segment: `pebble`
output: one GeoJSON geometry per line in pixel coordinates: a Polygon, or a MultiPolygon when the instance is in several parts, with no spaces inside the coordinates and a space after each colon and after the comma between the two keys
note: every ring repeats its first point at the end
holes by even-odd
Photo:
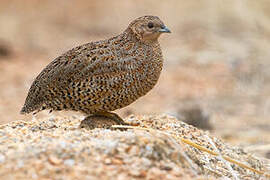
{"type": "Polygon", "coordinates": [[[4,155],[0,154],[0,163],[4,163],[6,158],[5,157],[4,155]]]}
{"type": "Polygon", "coordinates": [[[72,159],[68,159],[64,161],[64,164],[68,166],[73,166],[75,163],[76,162],[72,159]]]}
{"type": "Polygon", "coordinates": [[[60,159],[57,157],[52,155],[48,157],[50,158],[48,159],[50,163],[54,165],[58,165],[62,163],[62,159],[60,159]]]}

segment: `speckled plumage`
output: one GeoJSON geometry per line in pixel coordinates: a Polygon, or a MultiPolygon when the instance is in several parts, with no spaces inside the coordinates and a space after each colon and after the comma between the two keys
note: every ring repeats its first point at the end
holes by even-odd
{"type": "Polygon", "coordinates": [[[88,43],[74,48],[68,51],[54,60],[37,76],[30,89],[21,113],[38,112],[45,109],[52,110],[71,110],[83,112],[88,115],[100,112],[109,112],[127,106],[151,90],[157,82],[162,69],[163,61],[161,50],[157,39],[161,33],[169,31],[159,18],[155,16],[145,16],[132,21],[126,30],[119,35],[106,40],[88,43]]]}

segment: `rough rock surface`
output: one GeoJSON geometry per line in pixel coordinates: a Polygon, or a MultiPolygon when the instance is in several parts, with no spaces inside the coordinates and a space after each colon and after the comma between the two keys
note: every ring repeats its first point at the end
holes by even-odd
{"type": "Polygon", "coordinates": [[[158,116],[131,116],[126,119],[127,122],[135,124],[139,127],[150,128],[155,130],[132,129],[124,130],[114,130],[97,128],[93,130],[88,130],[85,128],[80,128],[81,119],[75,116],[69,117],[56,117],[40,118],[30,121],[16,121],[0,126],[0,173],[1,179],[201,179],[232,178],[236,176],[240,179],[256,179],[264,177],[250,171],[228,162],[224,163],[222,159],[197,149],[181,142],[180,137],[190,140],[210,150],[216,151],[217,150],[222,154],[230,157],[258,170],[267,171],[266,166],[260,159],[253,156],[251,154],[245,153],[243,149],[231,146],[205,132],[184,123],[170,116],[164,115],[158,116]]]}

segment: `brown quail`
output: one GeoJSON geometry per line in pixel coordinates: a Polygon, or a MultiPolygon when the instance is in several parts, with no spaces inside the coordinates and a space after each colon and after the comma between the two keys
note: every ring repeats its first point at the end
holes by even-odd
{"type": "Polygon", "coordinates": [[[138,18],[131,22],[126,30],[119,35],[106,40],[88,43],[74,48],[68,51],[51,62],[35,79],[29,91],[24,105],[21,111],[22,114],[34,112],[35,113],[45,109],[52,110],[71,110],[83,112],[87,115],[94,115],[113,118],[119,124],[124,124],[123,120],[117,115],[109,112],[125,107],[130,104],[151,90],[156,84],[161,72],[163,64],[163,58],[158,39],[162,33],[170,33],[170,31],[157,16],[144,16],[138,18]]]}

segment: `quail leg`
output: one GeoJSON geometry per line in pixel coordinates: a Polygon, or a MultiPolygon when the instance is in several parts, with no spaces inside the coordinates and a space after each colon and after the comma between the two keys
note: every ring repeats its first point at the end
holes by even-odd
{"type": "Polygon", "coordinates": [[[123,119],[115,113],[107,112],[101,112],[88,116],[81,122],[80,127],[82,128],[91,129],[89,130],[96,128],[109,128],[113,125],[127,125],[129,124],[125,123],[123,119]]]}

